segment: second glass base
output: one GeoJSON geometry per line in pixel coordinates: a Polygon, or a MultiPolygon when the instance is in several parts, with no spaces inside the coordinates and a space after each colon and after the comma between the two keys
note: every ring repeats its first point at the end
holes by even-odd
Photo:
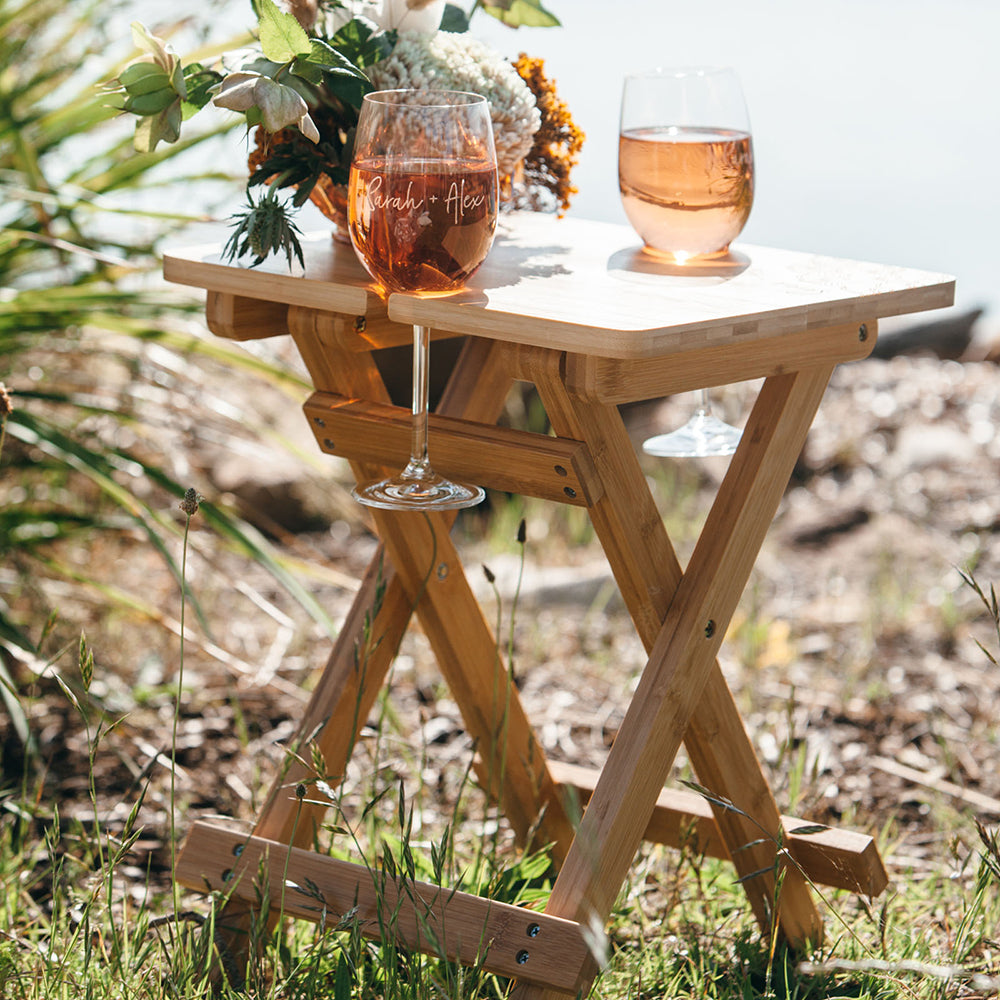
{"type": "Polygon", "coordinates": [[[415,511],[457,509],[475,506],[485,499],[485,491],[480,487],[455,483],[432,473],[426,477],[416,478],[400,475],[354,488],[351,493],[357,501],[369,507],[392,510],[411,510],[415,511]]]}
{"type": "Polygon", "coordinates": [[[740,440],[742,432],[711,415],[698,412],[684,426],[674,431],[647,439],[642,446],[645,453],[658,457],[706,457],[727,456],[734,453],[740,440]]]}

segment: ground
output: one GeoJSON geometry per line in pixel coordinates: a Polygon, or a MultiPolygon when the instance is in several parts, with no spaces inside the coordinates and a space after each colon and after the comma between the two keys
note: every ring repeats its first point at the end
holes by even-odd
{"type": "MultiPolygon", "coordinates": [[[[816,821],[852,825],[882,836],[889,870],[947,871],[954,861],[943,848],[942,810],[995,824],[1000,818],[999,676],[996,631],[964,572],[986,589],[1000,577],[1000,377],[992,361],[901,355],[842,366],[834,377],[719,656],[783,810],[816,821]]],[[[50,604],[60,608],[62,637],[70,643],[81,625],[95,654],[95,677],[79,711],[54,679],[56,669],[77,685],[72,651],[52,666],[18,667],[43,765],[42,800],[58,804],[61,817],[123,822],[147,779],[151,785],[140,814],[145,829],[124,871],[139,896],[148,869],[165,878],[175,691],[180,680],[184,690],[177,725],[175,786],[182,830],[197,815],[219,814],[249,823],[261,801],[329,642],[323,629],[260,569],[218,543],[196,514],[191,523],[188,577],[207,624],[186,608],[187,639],[181,671],[179,588],[148,544],[130,534],[107,536],[74,555],[157,610],[156,621],[54,580],[38,584],[50,604]]],[[[547,751],[557,758],[597,765],[612,741],[644,658],[595,541],[580,518],[494,498],[489,512],[465,515],[457,530],[467,567],[491,617],[500,613],[502,645],[512,645],[521,697],[547,751]],[[515,531],[522,515],[527,521],[523,568],[515,531]]],[[[285,447],[219,443],[210,423],[192,419],[177,441],[192,483],[255,516],[335,623],[343,616],[374,545],[361,512],[347,495],[345,470],[333,460],[291,459],[285,447]]],[[[421,634],[412,630],[392,675],[390,754],[430,785],[441,765],[467,760],[471,747],[421,634]]],[[[646,471],[683,561],[727,462],[644,459],[646,471]]],[[[681,422],[692,399],[681,397],[627,411],[635,441],[681,422]]],[[[309,436],[292,407],[269,413],[264,392],[256,418],[277,432],[309,436]]],[[[744,419],[755,385],[717,391],[716,408],[734,422],[744,419]]],[[[18,739],[6,726],[4,761],[9,780],[19,769],[18,739]]],[[[361,781],[369,748],[364,747],[347,781],[361,781]]]]}

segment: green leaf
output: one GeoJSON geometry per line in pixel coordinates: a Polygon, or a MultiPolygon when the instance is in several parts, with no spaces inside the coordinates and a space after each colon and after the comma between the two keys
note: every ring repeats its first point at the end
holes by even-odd
{"type": "Polygon", "coordinates": [[[134,114],[142,116],[156,115],[165,110],[177,99],[177,93],[170,87],[128,98],[125,103],[125,110],[134,114]]]}
{"type": "Polygon", "coordinates": [[[154,63],[149,62],[133,63],[118,76],[118,81],[131,95],[136,96],[170,86],[170,75],[154,63]]]}
{"type": "Polygon", "coordinates": [[[273,0],[259,0],[260,43],[265,56],[269,59],[279,63],[289,63],[297,56],[311,52],[311,43],[308,35],[292,14],[280,10],[273,0]]]}
{"type": "Polygon", "coordinates": [[[135,148],[141,152],[153,152],[160,141],[174,143],[179,139],[182,120],[181,98],[175,96],[173,103],[158,113],[144,117],[137,123],[135,135],[135,148]]]}
{"type": "Polygon", "coordinates": [[[452,3],[447,3],[443,15],[440,30],[451,33],[463,33],[469,30],[470,21],[469,18],[463,9],[452,3]]]}
{"type": "Polygon", "coordinates": [[[184,103],[185,117],[189,116],[207,105],[211,99],[213,90],[222,80],[221,74],[205,67],[200,62],[187,65],[184,69],[185,88],[187,95],[184,103]]]}
{"type": "Polygon", "coordinates": [[[348,22],[334,35],[333,44],[336,50],[355,65],[363,69],[385,58],[392,51],[397,39],[397,33],[393,31],[381,31],[376,24],[360,16],[356,16],[348,22]]]}
{"type": "Polygon", "coordinates": [[[357,79],[368,82],[368,78],[364,72],[348,58],[328,43],[320,39],[312,39],[312,47],[308,55],[296,61],[296,70],[303,62],[316,65],[328,72],[337,72],[344,73],[357,79]]]}
{"type": "Polygon", "coordinates": [[[335,977],[333,1000],[352,1000],[353,977],[348,958],[345,952],[341,951],[338,961],[335,977]]]}
{"type": "Polygon", "coordinates": [[[510,27],[553,27],[558,26],[562,23],[550,12],[544,8],[539,0],[483,0],[483,10],[510,27]]]}

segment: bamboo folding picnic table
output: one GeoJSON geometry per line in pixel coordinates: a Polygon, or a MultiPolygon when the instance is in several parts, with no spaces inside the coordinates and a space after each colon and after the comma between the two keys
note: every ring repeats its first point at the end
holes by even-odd
{"type": "Polygon", "coordinates": [[[220,336],[241,340],[291,334],[316,389],[303,408],[321,450],[347,459],[359,481],[402,467],[410,444],[410,412],[392,404],[376,359],[380,349],[410,343],[412,323],[430,326],[436,337],[463,337],[463,346],[429,429],[432,465],[445,476],[586,508],[649,658],[601,772],[550,761],[536,738],[449,535],[455,514],[371,511],[384,550],[374,557],[298,727],[299,744],[310,743],[277,779],[250,835],[216,823],[195,823],[178,861],[176,879],[190,888],[232,892],[220,921],[235,952],[264,879],[289,916],[330,919],[354,909],[364,932],[378,936],[377,895],[369,868],[308,851],[323,807],[295,794],[296,783],[308,781],[310,753],[321,752],[327,776],[341,774],[414,611],[477,748],[476,773],[523,843],[550,844],[558,873],[544,913],[421,882],[378,887],[397,914],[396,936],[406,945],[514,978],[521,996],[558,998],[586,992],[600,968],[589,942],[603,928],[643,838],[675,846],[694,831],[700,850],[732,859],[762,930],[776,927],[796,947],[821,940],[822,923],[809,882],[876,896],[887,882],[873,839],[857,832],[821,829],[780,814],[715,657],[836,364],[865,357],[874,345],[878,318],[951,305],[955,283],[944,275],[743,245],[716,264],[669,269],[640,255],[633,233],[620,226],[528,214],[505,217],[492,254],[464,292],[450,298],[379,297],[349,248],[325,237],[307,240],[305,268],[291,273],[278,264],[249,269],[221,264],[217,251],[204,248],[167,255],[164,274],[172,281],[206,288],[209,327],[220,336]],[[755,404],[690,559],[681,568],[619,414],[618,404],[745,380],[761,380],[755,404]],[[534,382],[552,428],[548,436],[496,425],[514,381],[534,382]],[[664,787],[682,740],[705,796],[664,787]],[[587,804],[577,824],[572,803],[587,804]]]}

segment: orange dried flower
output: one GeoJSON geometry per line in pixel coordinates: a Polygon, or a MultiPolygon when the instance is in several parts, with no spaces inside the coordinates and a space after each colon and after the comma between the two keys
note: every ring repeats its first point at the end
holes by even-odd
{"type": "Polygon", "coordinates": [[[538,208],[541,192],[548,191],[555,197],[560,216],[568,209],[571,197],[578,190],[570,183],[570,175],[586,136],[573,120],[567,105],[557,94],[554,80],[549,79],[544,73],[544,60],[530,57],[522,53],[514,63],[514,67],[534,95],[542,120],[531,149],[525,158],[523,172],[523,182],[527,189],[527,207],[538,208]]]}

